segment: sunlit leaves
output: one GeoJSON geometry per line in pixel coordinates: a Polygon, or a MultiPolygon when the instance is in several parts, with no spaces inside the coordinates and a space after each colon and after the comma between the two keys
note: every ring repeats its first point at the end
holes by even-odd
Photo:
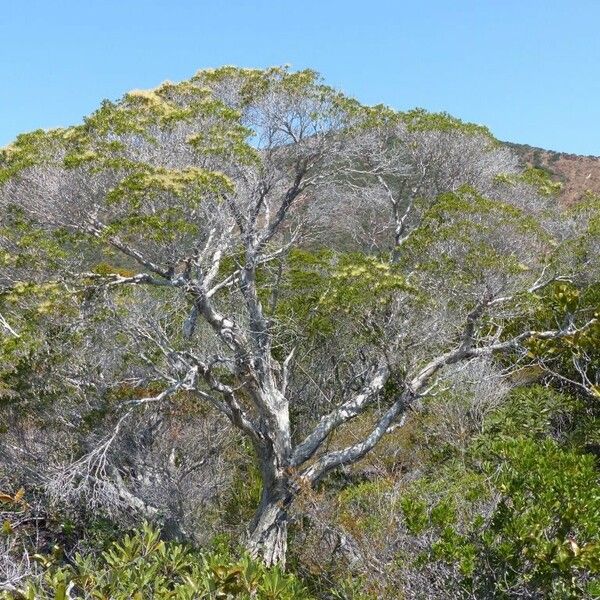
{"type": "Polygon", "coordinates": [[[470,135],[482,135],[490,139],[490,143],[495,140],[487,127],[470,123],[464,122],[445,112],[437,113],[432,113],[420,108],[418,108],[402,113],[402,120],[406,123],[410,130],[417,131],[432,131],[455,132],[470,135]]]}
{"type": "Polygon", "coordinates": [[[518,174],[502,174],[497,176],[496,179],[499,182],[511,185],[519,183],[525,183],[535,187],[542,196],[550,197],[559,194],[563,186],[561,182],[553,181],[549,173],[539,168],[530,167],[518,174]]]}
{"type": "Polygon", "coordinates": [[[160,199],[161,194],[167,194],[192,207],[197,206],[202,200],[205,195],[220,197],[233,191],[233,185],[227,177],[220,173],[208,171],[197,168],[190,168],[179,170],[171,170],[163,168],[154,168],[146,167],[123,178],[115,188],[108,192],[106,199],[109,204],[113,203],[128,202],[131,208],[138,209],[142,207],[144,200],[160,199]]]}
{"type": "Polygon", "coordinates": [[[374,319],[375,314],[383,312],[398,292],[410,293],[417,297],[417,290],[407,282],[400,268],[383,259],[358,253],[337,254],[328,251],[312,252],[298,250],[291,253],[285,275],[284,286],[285,294],[280,301],[278,309],[280,318],[286,319],[291,317],[302,320],[311,330],[325,334],[335,327],[336,320],[341,315],[359,322],[374,319]]]}
{"type": "Polygon", "coordinates": [[[421,226],[416,229],[402,249],[403,255],[414,261],[418,270],[436,277],[445,276],[448,283],[467,285],[493,278],[515,278],[524,273],[537,268],[533,261],[535,254],[531,249],[536,247],[540,252],[548,242],[548,236],[533,219],[515,207],[477,194],[473,189],[466,187],[456,192],[442,194],[424,213],[421,226]]]}
{"type": "Polygon", "coordinates": [[[38,556],[44,568],[44,577],[39,581],[24,581],[18,597],[49,599],[66,598],[65,588],[81,590],[87,597],[142,600],[149,597],[159,600],[187,600],[232,599],[307,600],[311,597],[293,574],[284,574],[279,568],[269,569],[245,556],[238,558],[232,557],[224,550],[200,553],[183,544],[163,541],[158,530],[145,523],[141,528],[110,544],[106,551],[97,556],[77,553],[68,566],[61,567],[53,556],[38,556]]]}

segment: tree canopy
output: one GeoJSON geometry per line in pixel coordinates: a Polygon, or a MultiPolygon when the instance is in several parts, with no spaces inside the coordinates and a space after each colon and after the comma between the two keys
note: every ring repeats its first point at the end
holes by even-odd
{"type": "MultiPolygon", "coordinates": [[[[129,93],[117,102],[106,101],[79,126],[24,134],[0,153],[0,327],[0,401],[3,407],[1,464],[20,464],[11,477],[39,489],[51,504],[118,517],[132,513],[158,522],[175,537],[194,539],[198,506],[210,505],[210,492],[202,486],[209,469],[223,468],[231,440],[251,458],[259,483],[254,516],[247,521],[246,548],[267,564],[285,564],[288,524],[298,505],[333,481],[335,471],[357,463],[396,432],[455,389],[491,406],[502,397],[480,387],[491,378],[508,387],[525,374],[568,388],[594,402],[598,394],[598,251],[600,234],[597,197],[567,212],[555,202],[555,187],[541,174],[521,169],[515,157],[484,128],[420,109],[401,114],[383,106],[367,107],[324,84],[314,71],[224,68],[199,72],[187,81],[129,93]]],[[[518,440],[499,449],[508,462],[548,478],[553,456],[589,481],[593,464],[547,445],[518,440]]],[[[511,470],[499,474],[499,485],[526,516],[533,514],[511,470]]],[[[494,530],[513,537],[517,515],[503,513],[494,530]]],[[[467,536],[454,539],[455,547],[473,551],[467,536]]],[[[496,557],[506,550],[485,538],[496,557]]],[[[439,407],[441,418],[459,401],[439,407]]]]}

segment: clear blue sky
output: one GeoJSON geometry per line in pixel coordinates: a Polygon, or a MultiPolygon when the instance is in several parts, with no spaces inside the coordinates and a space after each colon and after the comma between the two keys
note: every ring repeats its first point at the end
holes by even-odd
{"type": "Polygon", "coordinates": [[[129,89],[152,87],[166,80],[189,78],[198,68],[230,64],[259,67],[289,63],[296,68],[311,67],[321,72],[327,81],[367,103],[384,103],[399,109],[416,107],[447,111],[463,119],[488,125],[498,138],[576,153],[600,155],[600,0],[344,0],[44,0],[0,0],[0,146],[10,142],[17,133],[27,130],[73,124],[95,108],[103,98],[116,99],[129,89]]]}

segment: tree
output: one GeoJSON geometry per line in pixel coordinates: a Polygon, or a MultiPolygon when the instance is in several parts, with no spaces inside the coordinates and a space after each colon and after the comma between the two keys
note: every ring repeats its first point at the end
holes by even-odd
{"type": "MultiPolygon", "coordinates": [[[[11,234],[5,234],[6,257],[18,255],[23,239],[33,235],[61,249],[34,275],[24,274],[35,290],[50,283],[74,304],[77,339],[67,351],[70,393],[85,399],[127,383],[139,392],[122,403],[110,434],[87,450],[63,474],[60,484],[92,485],[121,475],[110,464],[110,449],[139,411],[185,398],[205,403],[224,416],[250,441],[260,469],[263,493],[246,541],[250,552],[268,564],[285,562],[289,506],[303,489],[319,484],[332,470],[359,461],[429,393],[449,366],[502,353],[525,361],[530,340],[551,340],[587,330],[596,319],[547,330],[512,330],[505,325],[526,309],[524,300],[557,279],[552,270],[552,239],[526,202],[512,204],[484,197],[497,190],[495,176],[515,167],[506,151],[498,149],[485,131],[419,112],[399,115],[383,107],[367,108],[321,83],[314,71],[225,69],[198,72],[190,81],[127,94],[120,102],[106,102],[79,127],[22,135],[3,152],[0,164],[0,202],[5,215],[16,214],[25,222],[14,252],[9,249],[11,234]],[[350,189],[354,198],[388,195],[394,234],[390,252],[323,251],[324,211],[351,225],[354,208],[342,202],[350,189]],[[360,415],[369,425],[360,438],[335,444],[335,437],[360,415]],[[460,145],[467,142],[481,162],[461,161],[460,145]]],[[[7,257],[2,282],[9,300],[21,283],[7,257]]],[[[20,312],[2,312],[7,323],[20,312]]]]}

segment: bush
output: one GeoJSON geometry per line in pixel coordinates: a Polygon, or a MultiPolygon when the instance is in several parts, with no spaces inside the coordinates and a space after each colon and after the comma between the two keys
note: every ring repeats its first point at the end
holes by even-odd
{"type": "Polygon", "coordinates": [[[146,523],[138,530],[111,545],[108,550],[97,556],[76,555],[71,565],[57,564],[50,558],[37,557],[45,566],[42,576],[25,584],[21,590],[3,593],[1,599],[28,600],[102,599],[121,600],[225,600],[229,599],[292,600],[309,599],[308,594],[293,575],[283,573],[277,568],[268,569],[246,556],[235,560],[222,548],[210,553],[199,553],[179,543],[161,541],[159,531],[146,523]]]}
{"type": "Polygon", "coordinates": [[[600,488],[595,457],[564,449],[550,439],[539,442],[524,437],[513,440],[502,440],[490,447],[497,455],[499,464],[496,470],[495,484],[502,497],[481,540],[482,557],[497,576],[496,583],[507,592],[512,588],[528,588],[547,598],[574,598],[593,597],[591,592],[592,578],[600,576],[600,488]]]}
{"type": "Polygon", "coordinates": [[[434,478],[423,477],[413,483],[400,502],[405,525],[413,536],[430,537],[421,561],[442,561],[459,568],[465,597],[500,598],[525,597],[567,599],[600,597],[600,483],[596,458],[574,443],[568,430],[578,426],[572,421],[581,407],[574,398],[537,386],[515,392],[506,404],[486,420],[485,433],[471,443],[466,463],[456,461],[437,471],[434,478]]]}

